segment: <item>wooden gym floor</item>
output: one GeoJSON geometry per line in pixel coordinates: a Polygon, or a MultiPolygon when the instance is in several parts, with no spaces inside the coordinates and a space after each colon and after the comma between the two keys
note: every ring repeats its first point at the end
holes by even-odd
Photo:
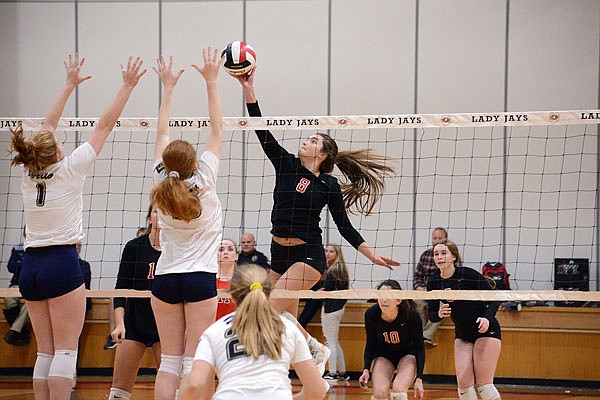
{"type": "MultiPolygon", "coordinates": [[[[503,400],[600,400],[600,391],[581,389],[573,389],[514,387],[515,386],[505,387],[499,386],[503,400]]],[[[104,377],[79,377],[76,390],[72,394],[71,400],[106,400],[110,386],[110,378],[104,377]]],[[[30,378],[19,378],[1,377],[0,382],[0,400],[34,400],[30,378]]],[[[356,381],[332,383],[332,388],[326,398],[330,400],[370,400],[370,392],[359,387],[356,381]]],[[[446,385],[425,385],[425,400],[453,400],[458,398],[455,387],[446,385]]],[[[154,377],[141,377],[135,387],[132,397],[137,400],[153,400],[154,377]]],[[[294,392],[300,389],[298,382],[294,381],[294,392]]],[[[413,399],[411,391],[408,399],[413,399]]]]}

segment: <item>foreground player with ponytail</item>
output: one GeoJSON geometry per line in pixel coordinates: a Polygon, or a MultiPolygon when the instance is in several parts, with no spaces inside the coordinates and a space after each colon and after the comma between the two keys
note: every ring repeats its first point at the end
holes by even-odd
{"type": "Polygon", "coordinates": [[[96,159],[139,80],[146,71],[140,71],[143,62],[138,58],[134,61],[130,57],[126,67],[121,66],[123,83],[116,96],[99,120],[96,127],[87,140],[68,155],[54,134],[69,97],[74,88],[92,76],[81,77],[80,72],[84,62],[77,54],[65,63],[67,78],[64,86],[48,113],[41,130],[32,133],[26,141],[21,127],[12,134],[11,152],[15,153],[10,165],[23,165],[22,192],[26,224],[25,255],[19,280],[19,289],[25,299],[36,338],[38,354],[33,372],[33,386],[35,399],[69,399],[76,365],[78,342],[84,323],[86,300],[84,281],[75,244],[83,240],[82,215],[82,191],[87,172],[96,159]]]}
{"type": "Polygon", "coordinates": [[[218,320],[204,332],[197,347],[192,372],[181,391],[180,400],[194,400],[211,398],[204,394],[212,387],[215,372],[220,381],[213,399],[218,400],[258,399],[285,400],[323,399],[330,385],[321,379],[304,338],[293,322],[279,316],[269,303],[272,286],[268,273],[260,266],[251,264],[234,270],[230,292],[237,307],[236,311],[218,320]],[[302,391],[292,397],[291,383],[288,376],[290,367],[294,369],[303,385],[302,391]]]}
{"type": "MultiPolygon", "coordinates": [[[[441,308],[439,300],[428,300],[429,320],[436,322],[450,316],[455,326],[455,337],[454,354],[459,396],[460,400],[477,400],[477,391],[482,400],[500,400],[500,395],[493,383],[494,376],[501,349],[501,333],[500,326],[495,317],[500,302],[468,301],[443,301],[441,308]]],[[[427,290],[493,290],[487,279],[475,270],[467,267],[461,267],[461,258],[456,244],[446,239],[436,243],[433,250],[434,260],[439,270],[430,277],[427,283],[427,290]]]]}
{"type": "Polygon", "coordinates": [[[156,320],[162,349],[161,361],[156,380],[155,399],[175,399],[181,369],[184,383],[192,368],[193,356],[200,335],[214,320],[217,307],[216,275],[217,271],[217,252],[222,238],[222,210],[216,191],[216,182],[221,155],[222,137],[222,110],[217,81],[220,64],[216,51],[209,48],[202,51],[204,62],[204,67],[193,66],[205,79],[208,98],[210,129],[203,152],[198,159],[194,145],[182,140],[170,141],[168,124],[173,90],[183,71],[172,73],[172,57],[167,64],[161,56],[156,70],[163,84],[164,90],[159,116],[154,158],[154,187],[151,194],[152,200],[158,211],[158,221],[160,228],[161,255],[157,263],[152,290],[151,303],[156,320]]]}

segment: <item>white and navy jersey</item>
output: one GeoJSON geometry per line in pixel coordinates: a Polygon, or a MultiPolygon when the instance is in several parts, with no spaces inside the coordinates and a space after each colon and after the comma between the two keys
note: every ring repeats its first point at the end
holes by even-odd
{"type": "Polygon", "coordinates": [[[50,166],[40,173],[34,173],[24,168],[21,186],[25,213],[26,233],[24,248],[71,244],[81,241],[84,237],[82,225],[82,194],[84,182],[87,172],[97,157],[94,148],[86,141],[62,160],[50,166]]]}
{"type": "MultiPolygon", "coordinates": [[[[184,181],[188,188],[196,190],[202,206],[202,214],[189,222],[176,219],[158,210],[158,222],[161,229],[160,234],[160,241],[162,253],[157,265],[155,275],[175,273],[204,272],[218,273],[217,254],[222,235],[222,212],[221,205],[216,192],[216,182],[219,164],[219,158],[211,152],[205,150],[198,161],[198,168],[190,178],[184,181]]],[[[168,175],[161,159],[154,164],[154,183],[157,184],[163,181],[168,175]]]]}
{"type": "Polygon", "coordinates": [[[263,355],[256,359],[251,356],[246,356],[243,348],[232,329],[232,323],[235,312],[218,320],[204,332],[199,342],[195,356],[195,360],[202,360],[213,366],[219,379],[219,384],[213,399],[218,400],[236,400],[245,398],[254,399],[277,400],[292,400],[292,389],[289,374],[290,365],[312,359],[306,340],[296,326],[283,317],[284,329],[282,340],[281,358],[275,361],[263,355]]]}

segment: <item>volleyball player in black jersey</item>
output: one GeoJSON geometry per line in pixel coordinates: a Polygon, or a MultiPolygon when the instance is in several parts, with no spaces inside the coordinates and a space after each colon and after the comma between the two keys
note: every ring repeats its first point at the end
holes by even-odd
{"type": "MultiPolygon", "coordinates": [[[[414,380],[415,397],[422,399],[424,394],[422,381],[425,358],[425,353],[421,319],[410,300],[378,299],[377,304],[369,308],[365,313],[365,319],[366,341],[364,353],[364,369],[359,381],[360,386],[366,386],[371,376],[370,370],[372,366],[373,395],[370,400],[387,399],[390,383],[393,379],[391,400],[408,400],[407,392],[414,380]]],[[[394,280],[385,280],[377,286],[377,290],[401,290],[400,284],[394,280]]]]}
{"type": "MultiPolygon", "coordinates": [[[[120,297],[114,299],[116,327],[111,335],[114,341],[118,344],[116,352],[112,385],[109,396],[109,400],[122,399],[130,399],[131,394],[139,368],[147,348],[152,348],[157,369],[160,363],[161,348],[156,324],[149,298],[124,298],[120,297]]],[[[149,233],[138,237],[128,242],[123,251],[115,289],[151,290],[155,266],[161,254],[159,232],[156,210],[151,205],[148,211],[147,218],[149,225],[149,233]]]]}
{"type": "MultiPolygon", "coordinates": [[[[274,203],[271,215],[272,231],[270,275],[276,289],[305,290],[310,288],[321,279],[327,264],[319,225],[321,212],[326,204],[341,235],[354,247],[375,264],[389,268],[401,264],[393,259],[376,254],[352,225],[346,214],[346,209],[354,206],[366,215],[370,213],[384,190],[383,177],[395,171],[385,163],[385,158],[367,149],[352,151],[339,151],[334,140],[327,134],[317,133],[304,140],[298,151],[297,157],[282,147],[268,130],[255,130],[256,134],[265,153],[275,168],[276,180],[273,197],[274,203]],[[351,183],[341,187],[336,178],[330,174],[336,164],[351,183]]],[[[242,86],[250,117],[260,117],[261,113],[254,91],[255,68],[251,73],[238,79],[242,86]]],[[[330,352],[326,347],[315,340],[296,322],[306,338],[321,375],[330,352]]],[[[270,298],[271,304],[286,317],[296,320],[299,299],[270,298]]]]}
{"type": "MultiPolygon", "coordinates": [[[[328,134],[318,133],[304,140],[298,151],[297,157],[282,147],[268,130],[257,130],[256,134],[265,153],[275,168],[276,180],[273,197],[274,203],[272,211],[271,276],[276,288],[294,290],[308,289],[320,280],[326,268],[326,261],[319,224],[321,211],[327,205],[341,235],[354,247],[375,264],[389,268],[399,265],[396,260],[376,254],[352,225],[346,214],[346,208],[356,206],[362,213],[369,214],[384,190],[383,176],[393,173],[393,169],[385,164],[385,158],[366,149],[354,151],[338,151],[335,141],[328,134]],[[341,187],[336,178],[330,175],[335,164],[352,183],[341,187]]],[[[238,78],[243,88],[249,116],[262,116],[253,90],[255,70],[247,76],[238,78]]],[[[296,317],[299,299],[270,299],[277,310],[289,312],[296,317]]]]}
{"type": "MultiPolygon", "coordinates": [[[[476,386],[482,400],[495,400],[500,399],[500,395],[493,383],[494,376],[501,349],[501,330],[495,316],[500,302],[469,301],[442,301],[442,307],[438,300],[430,300],[428,304],[429,310],[429,319],[433,322],[437,322],[448,316],[452,317],[455,327],[455,366],[457,378],[459,396],[461,400],[477,400],[476,386]]],[[[433,252],[434,260],[439,270],[428,279],[427,290],[493,290],[488,280],[475,270],[467,267],[459,267],[461,260],[457,245],[449,240],[442,240],[435,245],[433,252]]]]}

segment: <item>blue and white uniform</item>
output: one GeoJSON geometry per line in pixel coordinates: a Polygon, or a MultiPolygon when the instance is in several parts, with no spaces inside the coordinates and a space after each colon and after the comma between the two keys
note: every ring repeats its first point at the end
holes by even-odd
{"type": "MultiPolygon", "coordinates": [[[[155,277],[151,293],[161,300],[171,304],[200,301],[216,296],[216,274],[218,270],[217,255],[222,236],[222,208],[215,189],[220,159],[210,151],[203,151],[198,162],[198,168],[191,177],[183,181],[190,190],[196,190],[202,206],[202,212],[198,217],[188,222],[176,219],[158,210],[158,222],[161,229],[160,240],[162,253],[156,266],[155,277]]],[[[168,177],[168,172],[160,159],[154,165],[154,183],[158,184],[168,177]]]]}
{"type": "Polygon", "coordinates": [[[21,186],[26,224],[25,256],[19,282],[20,291],[25,299],[35,301],[61,296],[81,286],[84,281],[79,265],[79,260],[75,244],[83,239],[82,217],[83,187],[87,172],[98,156],[90,143],[85,142],[63,159],[40,172],[34,173],[24,168],[21,186]]]}
{"type": "Polygon", "coordinates": [[[282,318],[284,329],[282,337],[281,359],[275,360],[263,355],[256,359],[252,356],[247,356],[232,329],[232,323],[235,313],[231,313],[218,320],[204,332],[199,342],[194,359],[205,361],[213,367],[220,381],[212,399],[217,400],[237,400],[243,398],[273,400],[292,400],[292,389],[289,374],[290,365],[312,359],[306,340],[296,326],[289,320],[282,318]]]}

